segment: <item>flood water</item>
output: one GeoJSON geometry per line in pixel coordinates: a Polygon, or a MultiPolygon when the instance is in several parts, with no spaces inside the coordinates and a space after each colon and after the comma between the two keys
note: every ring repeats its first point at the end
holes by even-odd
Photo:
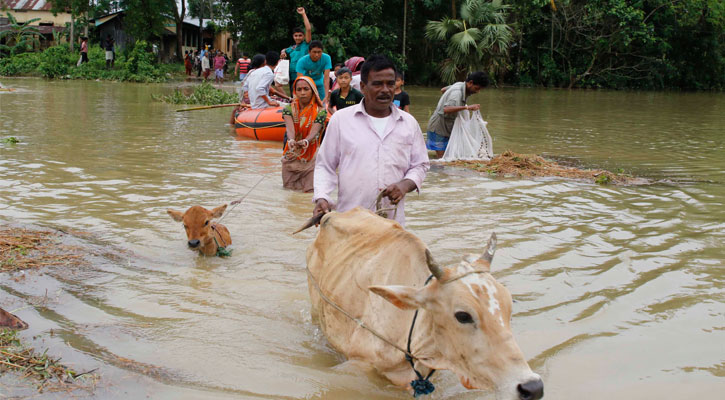
{"type": "MultiPolygon", "coordinates": [[[[152,101],[151,94],[170,92],[173,86],[7,79],[2,83],[19,91],[0,94],[0,137],[16,136],[20,144],[0,143],[0,225],[43,226],[87,233],[68,240],[87,249],[92,265],[0,276],[0,305],[31,324],[21,337],[82,372],[96,368],[101,380],[90,397],[176,399],[184,398],[355,399],[411,398],[378,377],[334,367],[341,362],[310,317],[304,254],[316,230],[290,235],[312,212],[311,196],[281,189],[280,145],[237,139],[228,125],[229,109],[176,113],[175,106],[152,101]],[[168,208],[183,210],[198,203],[209,208],[238,199],[262,178],[261,183],[224,220],[234,240],[232,258],[202,258],[187,249],[184,228],[165,213],[168,208]]],[[[725,95],[704,93],[656,93],[519,89],[490,89],[475,95],[468,103],[480,103],[497,153],[507,150],[566,158],[584,166],[623,170],[655,181],[650,186],[604,186],[558,179],[518,179],[483,176],[457,169],[432,167],[419,194],[410,194],[407,203],[408,229],[423,239],[440,262],[455,263],[462,254],[480,251],[493,230],[500,239],[492,269],[514,297],[513,331],[532,368],[544,378],[546,399],[683,399],[719,397],[725,384],[725,95]]],[[[440,373],[433,380],[438,388],[430,398],[491,398],[485,391],[466,391],[452,373],[440,373]]],[[[424,128],[440,93],[434,89],[409,88],[412,112],[424,128]]],[[[0,379],[0,395],[34,395],[34,390],[6,376],[0,379]]]]}

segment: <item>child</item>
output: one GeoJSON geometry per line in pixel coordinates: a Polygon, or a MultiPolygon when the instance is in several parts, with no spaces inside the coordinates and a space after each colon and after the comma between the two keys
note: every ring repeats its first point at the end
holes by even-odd
{"type": "Polygon", "coordinates": [[[401,72],[396,72],[396,76],[394,98],[393,103],[400,109],[406,111],[404,112],[409,112],[409,105],[410,103],[409,96],[406,92],[401,89],[404,84],[403,76],[401,72]]]}
{"type": "Polygon", "coordinates": [[[351,86],[352,76],[352,72],[347,68],[343,67],[338,70],[337,75],[337,83],[340,88],[335,90],[331,93],[327,111],[331,114],[341,109],[360,103],[364,96],[360,91],[351,86]]]}

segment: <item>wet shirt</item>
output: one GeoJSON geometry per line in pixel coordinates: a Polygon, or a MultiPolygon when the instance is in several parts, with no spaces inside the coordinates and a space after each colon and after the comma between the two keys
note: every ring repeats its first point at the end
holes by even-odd
{"type": "Polygon", "coordinates": [[[394,97],[393,104],[397,107],[402,110],[407,106],[410,105],[409,95],[405,91],[401,91],[401,93],[395,95],[394,97]]]}
{"type": "MultiPolygon", "coordinates": [[[[313,200],[324,199],[331,205],[335,204],[331,198],[333,191],[338,188],[337,211],[343,212],[358,206],[373,209],[378,193],[389,185],[409,178],[420,188],[430,166],[428,155],[420,128],[415,118],[391,105],[391,113],[382,135],[378,135],[369,116],[365,110],[363,101],[359,104],[349,107],[334,114],[330,120],[325,137],[318,152],[314,174],[314,195],[313,200]]],[[[404,207],[405,197],[397,206],[396,220],[404,226],[405,222],[404,207]]],[[[389,199],[383,199],[382,207],[390,207],[389,199]]]]}
{"type": "Polygon", "coordinates": [[[332,92],[330,96],[330,107],[336,107],[338,111],[347,107],[357,104],[361,102],[364,96],[360,91],[351,87],[346,97],[341,97],[340,93],[342,89],[337,89],[332,92]]]}
{"type": "Polygon", "coordinates": [[[457,114],[458,113],[446,114],[443,111],[445,107],[454,106],[462,106],[466,105],[465,82],[458,82],[449,86],[438,102],[436,109],[429,119],[427,131],[435,132],[438,136],[450,137],[457,114]]]}
{"type": "Polygon", "coordinates": [[[288,57],[290,62],[289,71],[290,83],[295,81],[293,80],[297,78],[296,66],[298,61],[303,57],[308,55],[309,51],[309,44],[303,40],[299,45],[295,45],[288,47],[285,51],[288,57]]]}
{"type": "Polygon", "coordinates": [[[301,58],[297,63],[296,68],[296,72],[313,79],[317,87],[320,98],[324,100],[326,94],[324,90],[324,71],[332,68],[330,55],[323,53],[318,61],[312,61],[309,55],[301,58]]]}

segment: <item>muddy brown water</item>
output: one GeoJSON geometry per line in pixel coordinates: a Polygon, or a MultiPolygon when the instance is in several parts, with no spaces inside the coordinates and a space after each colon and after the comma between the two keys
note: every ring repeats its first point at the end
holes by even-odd
{"type": "MultiPolygon", "coordinates": [[[[173,86],[7,79],[2,84],[20,89],[13,93],[0,93],[0,137],[17,136],[19,144],[0,143],[0,223],[21,226],[50,226],[90,233],[62,239],[87,248],[93,266],[0,276],[0,305],[31,324],[21,336],[40,349],[47,347],[79,372],[97,368],[101,379],[91,398],[183,398],[410,398],[378,377],[336,367],[341,361],[310,318],[304,260],[306,247],[314,237],[314,229],[294,237],[289,234],[311,214],[311,195],[281,190],[279,144],[241,140],[229,133],[228,109],[175,113],[176,106],[151,101],[151,94],[169,92],[173,86]],[[213,207],[240,197],[264,175],[264,180],[224,221],[232,233],[234,253],[229,259],[199,257],[187,249],[183,228],[166,215],[166,208],[184,209],[195,204],[213,207]]],[[[725,389],[725,204],[725,95],[705,93],[658,93],[502,89],[482,91],[471,102],[480,103],[498,154],[507,149],[571,159],[585,166],[624,170],[657,181],[653,185],[612,187],[555,179],[499,179],[450,168],[433,167],[420,193],[407,201],[408,228],[426,242],[441,262],[456,262],[462,254],[479,251],[492,231],[498,233],[499,245],[494,264],[495,275],[515,296],[513,330],[533,369],[544,377],[546,399],[686,399],[716,395],[725,389]]],[[[441,373],[433,379],[438,388],[431,398],[490,398],[484,391],[466,392],[451,373],[441,373]]],[[[436,89],[410,88],[412,112],[424,128],[439,95],[436,89]]],[[[7,374],[0,378],[0,394],[23,396],[35,391],[7,374]]]]}

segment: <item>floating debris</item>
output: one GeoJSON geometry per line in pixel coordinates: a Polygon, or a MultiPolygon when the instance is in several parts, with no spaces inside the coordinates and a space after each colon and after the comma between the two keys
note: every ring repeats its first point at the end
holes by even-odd
{"type": "Polygon", "coordinates": [[[90,389],[96,382],[98,377],[90,372],[78,373],[59,362],[60,360],[47,356],[47,350],[39,354],[35,349],[24,344],[20,339],[16,331],[3,329],[0,332],[0,374],[10,371],[18,372],[25,378],[35,379],[39,382],[38,387],[38,392],[49,391],[72,391],[78,389],[90,389]]]}
{"type": "Polygon", "coordinates": [[[466,168],[492,175],[508,177],[557,177],[586,180],[602,185],[613,184],[619,185],[648,183],[647,180],[622,173],[616,173],[599,169],[583,169],[562,165],[554,161],[545,159],[539,155],[525,154],[519,154],[508,150],[488,161],[478,160],[471,161],[465,160],[446,162],[440,164],[466,168]]]}
{"type": "Polygon", "coordinates": [[[60,232],[54,231],[33,230],[25,229],[0,229],[0,272],[13,272],[50,266],[76,265],[88,263],[83,259],[82,248],[61,244],[57,237],[60,232]]]}

